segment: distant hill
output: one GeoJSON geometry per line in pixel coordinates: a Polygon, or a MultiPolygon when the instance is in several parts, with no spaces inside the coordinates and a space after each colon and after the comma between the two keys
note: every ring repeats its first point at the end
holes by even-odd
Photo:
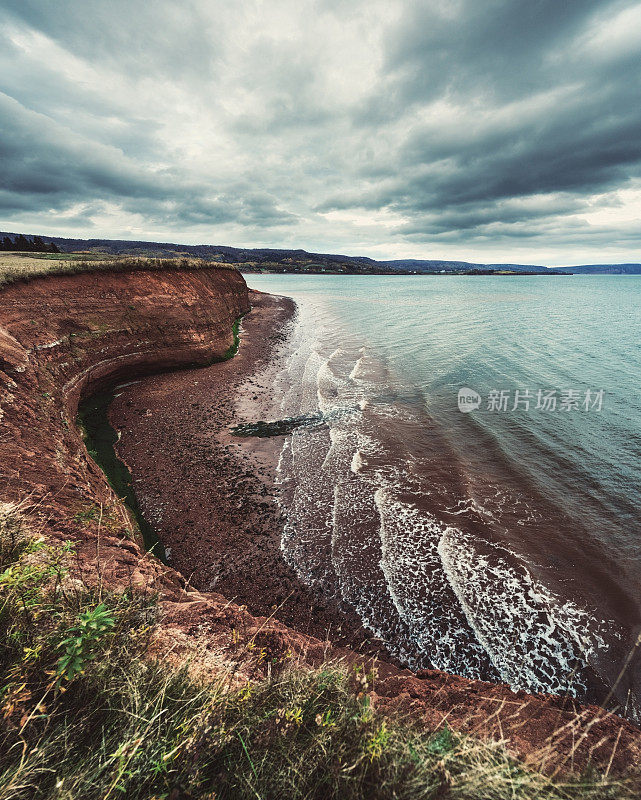
{"type": "Polygon", "coordinates": [[[497,264],[476,263],[459,261],[423,260],[411,259],[393,260],[380,262],[394,269],[399,269],[412,272],[426,272],[457,273],[475,270],[482,270],[518,272],[548,274],[551,270],[539,265],[527,265],[507,263],[497,264]]]}
{"type": "Polygon", "coordinates": [[[557,271],[564,272],[570,272],[573,274],[609,274],[632,275],[637,275],[641,274],[641,263],[626,263],[624,264],[599,264],[572,266],[558,268],[557,271]]]}
{"type": "MultiPolygon", "coordinates": [[[[80,252],[153,257],[188,257],[235,264],[246,271],[303,272],[332,272],[384,274],[396,271],[382,263],[369,258],[332,254],[309,253],[303,250],[292,250],[261,248],[237,248],[221,245],[194,245],[141,241],[98,239],[76,239],[46,236],[40,237],[46,244],[53,243],[63,252],[80,252]]],[[[0,232],[0,240],[4,236],[15,236],[15,234],[0,232]]]]}
{"type": "Polygon", "coordinates": [[[589,274],[628,274],[632,275],[641,274],[641,264],[637,263],[615,264],[600,264],[569,266],[554,268],[548,268],[535,265],[526,265],[506,263],[502,264],[491,263],[483,264],[457,261],[411,260],[394,260],[381,262],[395,269],[423,272],[458,272],[482,269],[496,271],[524,272],[529,274],[536,273],[589,274]]]}
{"type": "MultiPolygon", "coordinates": [[[[641,264],[614,264],[571,266],[551,270],[539,265],[476,263],[461,261],[427,260],[411,259],[378,261],[367,257],[332,254],[311,253],[301,249],[292,250],[265,248],[237,248],[221,245],[195,245],[142,241],[99,239],[79,239],[29,235],[49,245],[54,244],[63,252],[85,252],[93,255],[98,253],[154,257],[187,257],[234,264],[245,272],[371,274],[566,274],[570,273],[589,274],[641,274],[641,264]]],[[[0,232],[0,240],[5,236],[14,238],[22,234],[11,232],[0,232]]]]}

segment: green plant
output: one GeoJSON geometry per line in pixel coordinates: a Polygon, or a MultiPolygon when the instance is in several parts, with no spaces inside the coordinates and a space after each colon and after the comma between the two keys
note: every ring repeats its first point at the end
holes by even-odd
{"type": "Polygon", "coordinates": [[[436,733],[434,735],[430,741],[429,748],[431,752],[440,755],[450,752],[453,748],[455,743],[455,737],[446,723],[443,728],[436,733]]]}
{"type": "Polygon", "coordinates": [[[381,758],[389,742],[390,736],[390,732],[388,728],[386,720],[383,720],[377,729],[372,732],[366,745],[366,750],[370,760],[373,760],[381,758]]]}
{"type": "Polygon", "coordinates": [[[97,521],[101,515],[101,511],[99,507],[92,504],[82,509],[75,513],[74,518],[75,521],[84,523],[90,521],[97,521]]]}
{"type": "Polygon", "coordinates": [[[242,318],[242,316],[235,320],[232,326],[232,336],[233,338],[232,343],[222,356],[222,360],[229,360],[237,354],[240,342],[240,325],[242,318]]]}
{"type": "Polygon", "coordinates": [[[88,663],[95,657],[98,646],[103,638],[112,631],[115,624],[113,613],[102,603],[97,606],[80,614],[78,623],[69,629],[66,638],[60,643],[65,652],[58,661],[57,668],[57,673],[60,678],[71,680],[85,669],[88,663]]]}

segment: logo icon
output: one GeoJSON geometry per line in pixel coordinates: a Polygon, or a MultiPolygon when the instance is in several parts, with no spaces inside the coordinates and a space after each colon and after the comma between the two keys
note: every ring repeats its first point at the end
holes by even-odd
{"type": "Polygon", "coordinates": [[[468,413],[477,409],[480,407],[482,400],[481,396],[475,391],[467,387],[463,387],[459,389],[458,396],[458,408],[463,413],[468,413]]]}

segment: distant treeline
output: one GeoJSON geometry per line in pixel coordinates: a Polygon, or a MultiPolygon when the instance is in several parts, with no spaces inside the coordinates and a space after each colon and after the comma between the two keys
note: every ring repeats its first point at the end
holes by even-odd
{"type": "Polygon", "coordinates": [[[40,252],[51,253],[60,253],[61,251],[55,243],[45,244],[41,237],[35,235],[32,240],[21,234],[16,236],[13,240],[8,236],[4,236],[0,245],[0,251],[40,252]]]}

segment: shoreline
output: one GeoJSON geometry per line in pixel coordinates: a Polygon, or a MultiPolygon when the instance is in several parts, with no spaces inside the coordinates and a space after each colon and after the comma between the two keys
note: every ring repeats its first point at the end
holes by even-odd
{"type": "MultiPolygon", "coordinates": [[[[174,666],[188,665],[195,675],[210,679],[231,668],[239,682],[261,678],[293,662],[310,668],[338,660],[355,669],[372,663],[367,655],[348,649],[333,646],[341,641],[334,626],[324,640],[304,635],[309,613],[320,630],[318,607],[305,606],[304,597],[290,598],[278,615],[281,621],[289,614],[293,621],[287,627],[269,615],[253,615],[234,602],[234,593],[200,592],[185,583],[185,576],[143,551],[127,511],[87,452],[75,423],[79,399],[114,385],[133,391],[144,383],[150,389],[156,378],[126,388],[122,382],[165,371],[157,380],[168,381],[167,370],[194,363],[209,364],[212,352],[222,357],[231,343],[230,331],[234,320],[249,308],[246,285],[233,272],[213,269],[186,273],[166,272],[53,276],[7,287],[0,294],[0,401],[1,501],[19,509],[52,547],[72,545],[69,574],[85,586],[157,596],[159,613],[150,656],[174,666]],[[291,603],[304,613],[297,623],[291,603]]],[[[594,760],[618,771],[639,757],[639,728],[599,707],[581,705],[567,697],[513,692],[505,685],[472,680],[437,670],[412,671],[399,669],[384,658],[378,661],[378,675],[372,699],[384,712],[410,714],[420,725],[438,728],[446,717],[454,729],[509,741],[510,748],[525,757],[540,750],[559,753],[560,767],[571,751],[574,764],[594,760]]],[[[246,561],[245,588],[254,606],[265,605],[263,578],[280,557],[280,541],[243,537],[224,522],[214,530],[230,555],[246,561]],[[256,549],[233,551],[254,544],[256,549]]],[[[192,438],[204,450],[202,423],[212,399],[211,385],[197,403],[180,390],[161,423],[147,404],[141,408],[141,424],[154,423],[146,438],[151,459],[163,460],[164,438],[188,410],[197,423],[192,438]]],[[[238,471],[248,451],[238,439],[216,440],[215,445],[228,460],[229,473],[219,478],[213,458],[203,468],[208,493],[242,498],[252,482],[238,471]]],[[[222,380],[216,404],[233,419],[237,400],[272,399],[267,358],[246,381],[222,380]]],[[[238,357],[214,367],[189,371],[194,382],[244,360],[260,296],[252,293],[256,309],[244,321],[244,337],[238,357]]],[[[159,512],[165,513],[173,490],[169,467],[182,474],[181,462],[166,457],[157,467],[162,479],[159,512]]],[[[276,354],[282,329],[265,322],[264,350],[276,354]]],[[[249,507],[232,509],[244,532],[249,523],[246,511],[254,501],[248,497],[249,507]]],[[[345,611],[334,608],[323,618],[333,626],[340,613],[346,644],[345,611]]],[[[274,440],[251,440],[253,457],[259,460],[261,448],[274,440]]],[[[202,464],[201,452],[178,453],[202,464]]],[[[197,505],[199,499],[183,481],[181,487],[197,505]]],[[[262,471],[267,471],[269,457],[263,450],[262,471]]],[[[190,509],[179,507],[176,514],[186,516],[190,509]]],[[[278,588],[278,574],[270,585],[278,588]]]]}
{"type": "Polygon", "coordinates": [[[552,272],[548,273],[540,272],[498,272],[486,271],[448,272],[407,272],[399,271],[375,273],[330,271],[331,270],[319,271],[261,271],[241,270],[243,276],[248,275],[313,276],[334,276],[378,278],[383,277],[507,277],[522,276],[526,277],[539,276],[568,276],[577,274],[569,272],[552,272]]]}
{"type": "Polygon", "coordinates": [[[276,471],[284,437],[234,437],[230,428],[240,424],[279,417],[271,390],[273,378],[282,366],[282,345],[297,308],[291,299],[250,291],[252,310],[241,322],[239,348],[234,358],[207,367],[147,377],[117,390],[109,411],[110,424],[121,433],[115,451],[129,469],[143,515],[156,532],[167,553],[168,563],[183,575],[188,584],[201,591],[216,591],[259,616],[275,616],[281,623],[322,640],[395,663],[380,641],[364,628],[355,611],[332,597],[306,587],[282,557],[281,540],[284,518],[277,502],[276,471]]]}

